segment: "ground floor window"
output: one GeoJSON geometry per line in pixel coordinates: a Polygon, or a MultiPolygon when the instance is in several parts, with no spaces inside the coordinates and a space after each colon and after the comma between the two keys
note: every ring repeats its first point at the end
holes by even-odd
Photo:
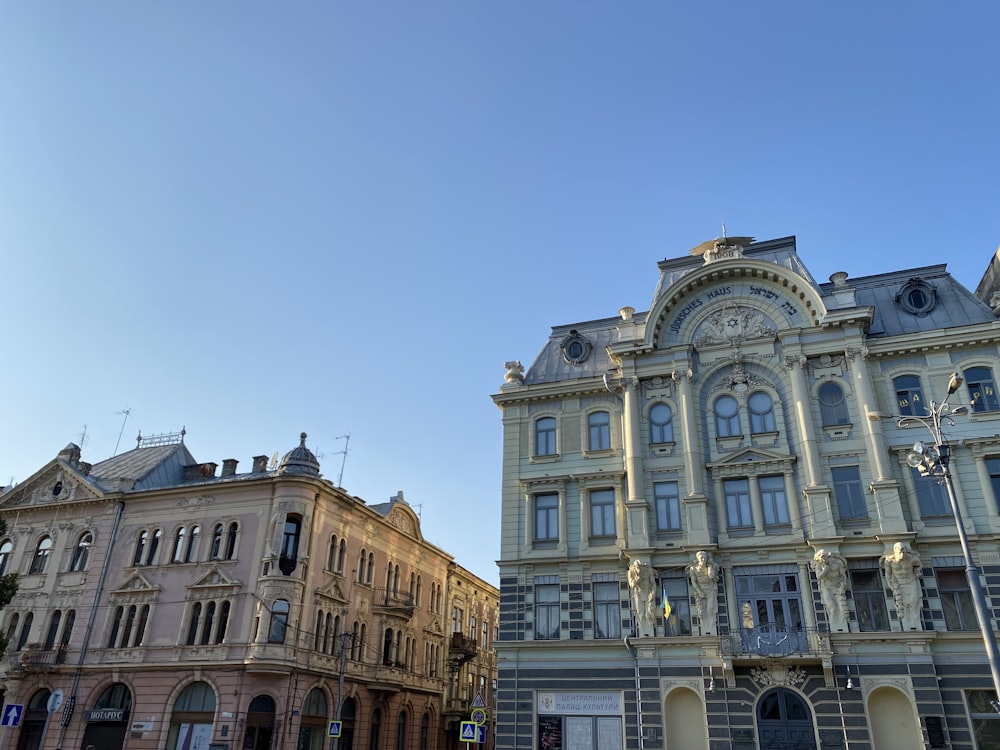
{"type": "Polygon", "coordinates": [[[994,710],[995,696],[994,690],[967,690],[966,695],[978,750],[986,750],[1000,747],[1000,714],[994,710]]]}

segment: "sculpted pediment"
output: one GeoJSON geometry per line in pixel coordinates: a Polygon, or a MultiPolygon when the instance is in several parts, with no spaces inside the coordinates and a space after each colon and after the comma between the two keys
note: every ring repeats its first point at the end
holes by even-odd
{"type": "Polygon", "coordinates": [[[762,468],[768,470],[783,470],[796,461],[795,456],[776,451],[753,447],[748,447],[728,455],[720,461],[707,464],[708,469],[718,471],[736,470],[730,473],[755,473],[762,468]]]}
{"type": "Polygon", "coordinates": [[[152,583],[141,573],[137,571],[130,576],[117,588],[110,593],[113,597],[126,595],[159,592],[160,588],[152,583]]]}
{"type": "Polygon", "coordinates": [[[349,599],[344,595],[340,580],[334,580],[325,587],[316,592],[317,596],[342,604],[347,604],[349,599]]]}
{"type": "Polygon", "coordinates": [[[50,462],[39,471],[4,494],[0,500],[0,506],[5,507],[44,505],[50,505],[60,503],[97,500],[103,498],[103,493],[86,479],[78,470],[65,461],[58,458],[50,462]]]}
{"type": "Polygon", "coordinates": [[[441,620],[438,618],[433,618],[430,622],[425,629],[426,632],[431,634],[438,635],[443,635],[441,620]]]}
{"type": "Polygon", "coordinates": [[[386,518],[386,522],[408,535],[419,539],[423,538],[420,531],[419,519],[409,506],[404,504],[395,504],[386,518]]]}
{"type": "Polygon", "coordinates": [[[189,589],[224,588],[239,588],[241,583],[231,578],[224,572],[215,565],[200,578],[188,586],[189,589]]]}

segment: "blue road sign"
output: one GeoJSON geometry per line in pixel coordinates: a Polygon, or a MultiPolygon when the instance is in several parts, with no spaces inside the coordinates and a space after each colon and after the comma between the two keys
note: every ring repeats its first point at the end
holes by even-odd
{"type": "Polygon", "coordinates": [[[338,738],[341,736],[342,722],[340,721],[330,721],[329,723],[328,736],[338,738]]]}
{"type": "Polygon", "coordinates": [[[24,706],[21,704],[6,704],[3,709],[2,717],[0,717],[0,726],[19,726],[23,712],[24,706]]]}
{"type": "Polygon", "coordinates": [[[486,727],[483,725],[477,725],[477,737],[476,742],[480,744],[485,744],[486,740],[486,727]]]}
{"type": "Polygon", "coordinates": [[[460,725],[460,741],[465,742],[477,742],[477,726],[474,722],[468,721],[462,721],[460,725]]]}

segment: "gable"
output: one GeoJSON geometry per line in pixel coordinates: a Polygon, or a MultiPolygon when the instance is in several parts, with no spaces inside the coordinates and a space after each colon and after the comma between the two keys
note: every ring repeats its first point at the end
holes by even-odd
{"type": "Polygon", "coordinates": [[[114,590],[110,592],[110,596],[114,599],[126,598],[136,595],[154,594],[160,592],[160,587],[154,585],[144,576],[140,572],[136,571],[114,590]]]}
{"type": "Polygon", "coordinates": [[[316,591],[316,596],[319,598],[333,601],[340,604],[347,604],[348,600],[343,591],[339,580],[334,580],[329,585],[322,589],[316,591]]]}
{"type": "Polygon", "coordinates": [[[240,588],[241,583],[232,579],[215,565],[200,578],[188,585],[188,589],[221,589],[240,588]]]}
{"type": "Polygon", "coordinates": [[[0,508],[52,505],[62,503],[99,500],[104,497],[104,493],[90,482],[80,471],[61,459],[57,458],[51,461],[33,475],[4,494],[0,503],[0,508]]]}
{"type": "Polygon", "coordinates": [[[389,513],[386,518],[386,522],[404,533],[417,539],[422,541],[422,535],[420,530],[419,519],[408,505],[401,503],[394,503],[389,513]]]}
{"type": "Polygon", "coordinates": [[[760,448],[748,447],[728,455],[719,461],[706,464],[706,468],[721,476],[731,476],[744,475],[748,473],[755,474],[772,471],[777,472],[786,472],[796,460],[796,456],[760,448]]]}

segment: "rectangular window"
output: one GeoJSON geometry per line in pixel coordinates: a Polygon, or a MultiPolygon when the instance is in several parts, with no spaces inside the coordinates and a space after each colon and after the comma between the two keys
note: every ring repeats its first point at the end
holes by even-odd
{"type": "Polygon", "coordinates": [[[1000,404],[995,387],[992,369],[985,367],[972,367],[965,371],[965,379],[971,400],[973,411],[977,412],[1000,411],[1000,404]]]}
{"type": "Polygon", "coordinates": [[[787,573],[779,572],[735,576],[742,632],[743,647],[747,652],[773,656],[808,651],[808,641],[803,630],[802,608],[797,575],[790,568],[787,573]]]}
{"type": "Polygon", "coordinates": [[[614,490],[598,490],[590,492],[591,530],[591,537],[614,537],[616,533],[615,522],[614,490]]]}
{"type": "Polygon", "coordinates": [[[868,518],[868,510],[866,505],[859,467],[855,466],[847,466],[832,468],[832,476],[835,496],[841,520],[856,520],[868,518]]]}
{"type": "Polygon", "coordinates": [[[951,517],[951,509],[946,490],[940,478],[931,476],[927,477],[922,477],[917,469],[911,469],[922,518],[937,517],[951,517]]]}
{"type": "Polygon", "coordinates": [[[991,690],[967,690],[966,695],[973,726],[976,742],[976,747],[982,750],[989,748],[1000,748],[1000,714],[993,707],[997,694],[991,690]]]}
{"type": "Polygon", "coordinates": [[[729,528],[753,528],[753,523],[749,493],[749,484],[747,479],[737,479],[735,480],[726,480],[724,484],[727,512],[727,524],[729,528]]]}
{"type": "Polygon", "coordinates": [[[535,495],[535,522],[534,541],[539,542],[557,542],[559,537],[558,522],[558,495],[554,493],[535,495]]]}
{"type": "Polygon", "coordinates": [[[1000,458],[995,457],[986,459],[986,465],[989,475],[995,503],[999,512],[1000,510],[1000,458]]]}
{"type": "Polygon", "coordinates": [[[664,601],[669,603],[670,611],[665,620],[665,636],[678,636],[691,635],[691,625],[690,608],[687,579],[681,575],[674,577],[665,577],[662,582],[664,601]]]}
{"type": "Polygon", "coordinates": [[[594,612],[594,637],[602,639],[618,639],[621,635],[621,608],[619,586],[618,582],[601,582],[593,584],[594,612]]]}
{"type": "Polygon", "coordinates": [[[935,572],[938,584],[939,594],[946,624],[947,630],[974,630],[978,628],[978,624],[966,575],[965,570],[948,570],[940,569],[935,572]]]}
{"type": "Polygon", "coordinates": [[[609,412],[594,412],[588,416],[589,442],[589,450],[593,451],[610,449],[610,417],[609,412]]]}
{"type": "Polygon", "coordinates": [[[885,596],[878,570],[851,570],[852,593],[860,632],[889,631],[889,624],[885,596]]]}
{"type": "Polygon", "coordinates": [[[681,529],[679,492],[677,482],[655,482],[654,487],[654,498],[656,513],[657,531],[676,531],[681,529]]]}
{"type": "Polygon", "coordinates": [[[770,477],[761,477],[759,481],[759,487],[761,495],[762,509],[765,526],[786,525],[790,523],[788,507],[785,491],[784,476],[772,476],[770,477]]]}
{"type": "Polygon", "coordinates": [[[560,628],[559,584],[546,584],[534,586],[534,598],[535,640],[559,640],[560,628]]]}
{"type": "Polygon", "coordinates": [[[535,424],[536,433],[535,456],[541,456],[556,455],[556,420],[551,417],[545,417],[537,420],[535,424]]]}

